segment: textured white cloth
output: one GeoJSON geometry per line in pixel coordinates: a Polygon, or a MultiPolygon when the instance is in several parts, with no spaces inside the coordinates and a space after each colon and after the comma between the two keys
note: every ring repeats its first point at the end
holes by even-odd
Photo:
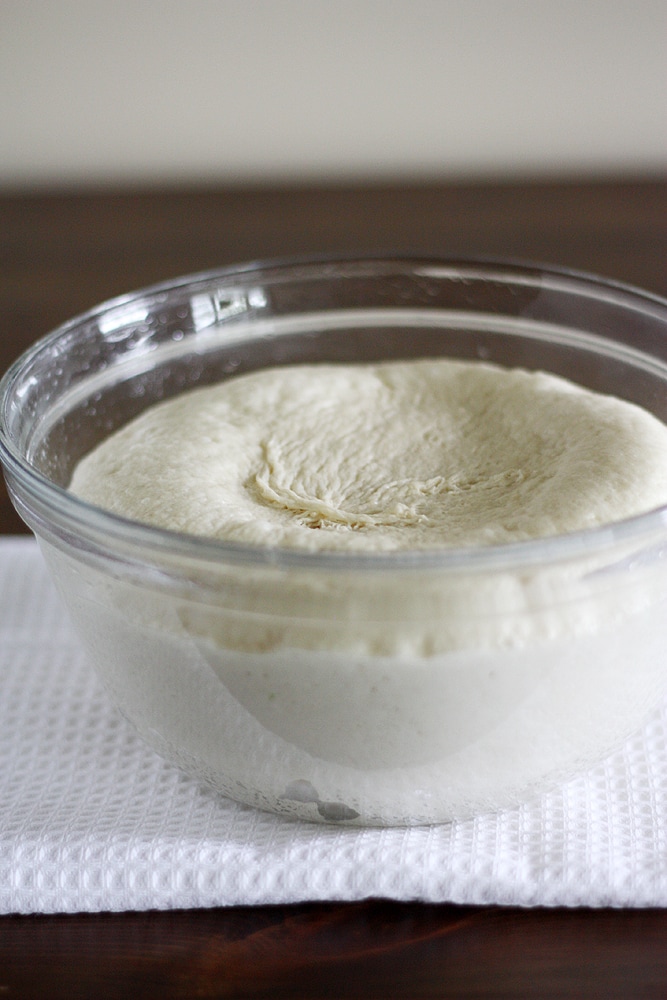
{"type": "Polygon", "coordinates": [[[667,906],[667,707],[649,720],[643,731],[595,769],[533,803],[492,816],[427,828],[370,830],[319,826],[286,820],[222,799],[183,775],[148,749],[109,701],[68,624],[32,539],[0,539],[0,913],[139,910],[383,897],[394,899],[488,904],[622,906],[667,906]]]}

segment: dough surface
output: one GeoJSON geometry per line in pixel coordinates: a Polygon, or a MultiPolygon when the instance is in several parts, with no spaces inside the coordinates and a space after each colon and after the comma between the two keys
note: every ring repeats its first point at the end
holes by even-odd
{"type": "Polygon", "coordinates": [[[70,489],[85,500],[123,516],[169,529],[244,543],[308,549],[372,551],[490,545],[571,532],[623,519],[667,503],[667,426],[636,405],[588,391],[553,375],[474,362],[429,359],[360,365],[309,365],[263,369],[156,404],[103,442],[77,465],[70,489]]]}

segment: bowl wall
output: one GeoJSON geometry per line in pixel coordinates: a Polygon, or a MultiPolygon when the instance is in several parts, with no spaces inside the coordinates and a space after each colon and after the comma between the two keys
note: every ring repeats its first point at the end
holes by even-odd
{"type": "Polygon", "coordinates": [[[375,824],[435,823],[521,802],[598,759],[640,724],[664,694],[667,629],[667,530],[664,510],[579,535],[487,549],[348,557],[247,548],[165,532],[125,521],[84,504],[66,490],[74,466],[96,443],[156,401],[257,368],[287,364],[449,356],[545,370],[642,405],[667,423],[667,305],[652,296],[584,276],[529,267],[484,263],[389,259],[248,266],[185,279],[113,301],[56,331],[19,360],[2,382],[0,445],[8,486],[17,509],[36,533],[58,586],[95,664],[121,710],[156,749],[221,792],[246,803],[313,820],[375,824]]]}

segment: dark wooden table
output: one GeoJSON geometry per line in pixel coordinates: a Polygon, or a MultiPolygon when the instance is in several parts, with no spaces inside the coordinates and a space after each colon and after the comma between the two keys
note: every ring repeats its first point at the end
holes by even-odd
{"type": "MultiPolygon", "coordinates": [[[[514,998],[667,998],[667,910],[528,910],[397,903],[373,900],[350,904],[316,904],[178,912],[57,916],[0,917],[0,998],[213,997],[514,998]]],[[[271,189],[175,190],[0,196],[0,371],[26,346],[60,322],[106,298],[171,276],[249,259],[306,254],[407,250],[429,255],[480,255],[548,262],[600,273],[667,296],[667,180],[625,182],[271,189]]],[[[24,530],[3,491],[0,496],[0,534],[24,530]]]]}

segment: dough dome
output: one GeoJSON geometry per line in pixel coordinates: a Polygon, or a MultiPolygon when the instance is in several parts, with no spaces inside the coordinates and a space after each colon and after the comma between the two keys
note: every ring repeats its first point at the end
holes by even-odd
{"type": "Polygon", "coordinates": [[[588,391],[548,373],[504,369],[487,363],[430,359],[354,365],[305,365],[259,370],[157,404],[107,439],[79,463],[70,488],[83,499],[125,517],[169,529],[243,543],[320,550],[384,551],[498,544],[577,531],[642,513],[667,502],[667,426],[636,405],[588,391]]]}

